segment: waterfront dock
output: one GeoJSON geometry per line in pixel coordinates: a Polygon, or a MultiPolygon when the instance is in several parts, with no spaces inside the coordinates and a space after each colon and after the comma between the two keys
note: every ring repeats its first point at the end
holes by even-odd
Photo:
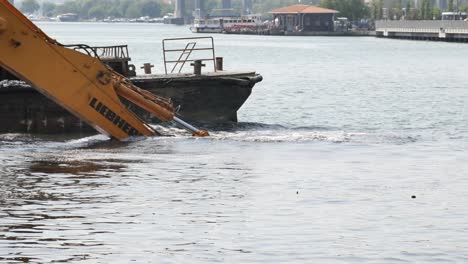
{"type": "Polygon", "coordinates": [[[468,22],[464,21],[433,20],[412,21],[405,20],[407,21],[376,21],[376,37],[418,40],[445,41],[448,42],[468,42],[468,22]]]}
{"type": "Polygon", "coordinates": [[[353,30],[348,31],[329,32],[311,31],[303,31],[297,32],[293,31],[289,32],[288,31],[279,33],[277,34],[272,33],[271,35],[276,35],[297,36],[349,36],[360,37],[371,36],[375,36],[375,31],[365,30],[353,30]]]}

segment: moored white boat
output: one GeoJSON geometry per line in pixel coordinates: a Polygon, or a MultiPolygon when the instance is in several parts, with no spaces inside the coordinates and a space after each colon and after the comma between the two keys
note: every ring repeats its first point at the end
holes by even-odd
{"type": "Polygon", "coordinates": [[[228,29],[238,27],[252,27],[259,26],[263,25],[263,23],[260,15],[246,15],[248,16],[232,17],[223,17],[201,18],[195,18],[190,28],[193,33],[221,33],[228,29]]]}

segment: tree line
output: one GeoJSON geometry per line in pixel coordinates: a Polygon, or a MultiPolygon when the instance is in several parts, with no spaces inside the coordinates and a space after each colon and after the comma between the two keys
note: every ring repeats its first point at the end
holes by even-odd
{"type": "MultiPolygon", "coordinates": [[[[44,16],[53,17],[65,13],[75,13],[82,19],[90,19],[95,18],[100,19],[108,17],[131,18],[135,18],[144,16],[155,17],[159,17],[165,14],[173,11],[173,7],[159,0],[77,0],[73,1],[70,1],[63,4],[56,4],[49,2],[44,2],[42,5],[42,12],[44,16]]],[[[21,11],[25,13],[33,13],[37,11],[41,8],[37,0],[24,0],[20,8],[21,11]]]]}
{"type": "MultiPolygon", "coordinates": [[[[65,13],[77,13],[81,19],[102,18],[110,17],[129,18],[134,18],[143,16],[160,17],[166,14],[174,12],[174,6],[167,4],[161,0],[77,0],[65,2],[64,4],[56,4],[45,1],[42,5],[42,14],[50,17],[65,13]]],[[[257,13],[261,13],[266,14],[273,9],[290,5],[297,4],[298,0],[263,0],[261,1],[254,1],[253,6],[253,10],[257,13]]],[[[41,7],[38,0],[24,0],[19,8],[22,12],[30,14],[40,10],[41,7]]],[[[203,0],[204,10],[211,10],[217,8],[221,8],[221,1],[217,0],[203,0]]],[[[193,1],[186,1],[186,15],[190,16],[193,9],[193,1]]],[[[241,0],[232,0],[232,8],[240,10],[241,6],[241,0]]]]}
{"type": "MultiPolygon", "coordinates": [[[[76,13],[82,19],[91,19],[95,18],[100,19],[108,17],[125,18],[135,18],[144,16],[155,17],[160,17],[173,12],[174,7],[161,0],[75,0],[59,5],[47,1],[42,4],[42,15],[50,17],[65,13],[76,13]]],[[[392,0],[389,8],[384,8],[384,4],[383,0],[372,0],[368,5],[362,0],[322,0],[320,6],[326,8],[337,10],[340,17],[346,17],[351,21],[358,21],[362,19],[371,19],[376,20],[385,18],[390,19],[405,19],[409,20],[430,19],[440,19],[441,14],[441,10],[431,4],[431,0],[422,0],[420,8],[413,6],[412,0],[408,0],[404,3],[400,0],[392,0]]],[[[263,14],[267,18],[269,18],[268,12],[274,9],[284,7],[298,3],[298,0],[253,0],[253,12],[263,14]]],[[[41,8],[37,0],[24,0],[20,8],[23,13],[33,13],[37,11],[41,8]]],[[[211,10],[216,8],[220,8],[220,0],[203,0],[205,10],[211,10]]],[[[468,4],[454,7],[454,0],[448,0],[448,7],[447,11],[468,11],[468,4]]],[[[193,1],[186,1],[186,15],[190,16],[193,9],[193,1]]],[[[232,0],[232,7],[239,10],[241,6],[241,0],[232,0]]]]}

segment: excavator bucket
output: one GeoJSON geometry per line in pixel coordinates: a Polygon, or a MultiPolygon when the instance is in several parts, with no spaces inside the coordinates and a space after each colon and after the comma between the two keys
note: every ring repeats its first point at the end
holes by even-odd
{"type": "MultiPolygon", "coordinates": [[[[154,129],[129,110],[120,100],[119,95],[126,98],[152,113],[164,121],[176,120],[172,107],[163,99],[137,88],[124,78],[105,66],[99,59],[65,47],[55,40],[50,38],[6,0],[0,0],[0,66],[8,70],[19,78],[30,83],[36,89],[102,133],[117,139],[122,140],[132,136],[151,136],[157,133],[154,129]]],[[[192,133],[202,136],[206,135],[204,131],[196,130],[192,133]]]]}

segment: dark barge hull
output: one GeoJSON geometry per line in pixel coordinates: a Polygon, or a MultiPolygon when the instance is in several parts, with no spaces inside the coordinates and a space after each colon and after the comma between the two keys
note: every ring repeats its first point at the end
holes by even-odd
{"type": "MultiPolygon", "coordinates": [[[[255,84],[261,81],[262,77],[254,72],[217,72],[200,75],[186,74],[164,75],[145,75],[131,78],[132,83],[155,94],[167,97],[172,99],[179,115],[186,121],[197,123],[212,123],[237,122],[237,111],[249,97],[255,84]]],[[[84,133],[95,132],[92,128],[37,91],[27,84],[17,81],[1,80],[0,85],[0,133],[84,133]]],[[[129,105],[129,108],[145,120],[153,123],[158,122],[155,118],[133,105],[129,105]]]]}

